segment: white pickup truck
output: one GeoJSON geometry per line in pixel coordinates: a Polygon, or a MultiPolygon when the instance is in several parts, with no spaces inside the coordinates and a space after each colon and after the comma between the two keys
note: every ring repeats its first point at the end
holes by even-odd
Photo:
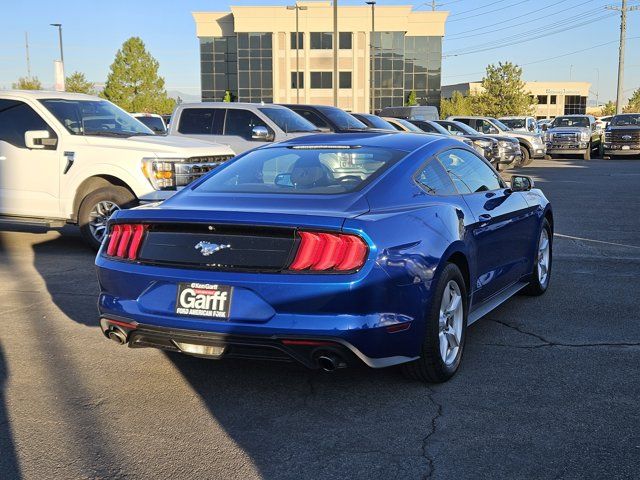
{"type": "Polygon", "coordinates": [[[104,99],[83,94],[37,91],[0,91],[0,223],[37,225],[55,228],[68,223],[77,224],[88,243],[97,248],[104,237],[106,221],[113,211],[136,205],[142,201],[157,201],[165,199],[201,175],[235,155],[229,146],[186,138],[159,136],[129,114],[104,99]]]}

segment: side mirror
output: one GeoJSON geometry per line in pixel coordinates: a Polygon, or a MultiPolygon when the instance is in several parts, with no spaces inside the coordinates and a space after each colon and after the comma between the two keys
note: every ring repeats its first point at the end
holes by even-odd
{"type": "Polygon", "coordinates": [[[55,147],[56,143],[55,139],[50,140],[50,132],[46,130],[34,130],[30,131],[26,131],[24,135],[25,145],[28,149],[44,149],[48,146],[52,146],[55,147]]]}
{"type": "Polygon", "coordinates": [[[528,191],[534,188],[534,182],[532,178],[527,176],[517,175],[513,175],[511,178],[511,189],[513,192],[522,191],[528,191]]]}
{"type": "Polygon", "coordinates": [[[548,124],[544,123],[546,124],[543,124],[541,128],[543,132],[546,132],[548,129],[548,124]]]}
{"type": "Polygon", "coordinates": [[[252,128],[252,140],[267,141],[271,141],[273,140],[272,136],[266,127],[262,126],[256,126],[252,128]]]}

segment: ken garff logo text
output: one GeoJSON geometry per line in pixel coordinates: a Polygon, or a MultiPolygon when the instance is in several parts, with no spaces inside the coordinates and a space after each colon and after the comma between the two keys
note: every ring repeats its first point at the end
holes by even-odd
{"type": "Polygon", "coordinates": [[[221,244],[211,243],[206,241],[202,241],[195,245],[195,249],[200,251],[203,256],[209,256],[223,249],[230,248],[232,246],[228,244],[221,244]]]}

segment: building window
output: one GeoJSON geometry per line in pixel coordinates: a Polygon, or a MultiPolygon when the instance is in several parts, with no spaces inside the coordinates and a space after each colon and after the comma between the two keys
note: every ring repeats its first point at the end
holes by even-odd
{"type": "Polygon", "coordinates": [[[348,71],[344,72],[339,72],[339,88],[346,88],[344,89],[352,88],[352,72],[348,71]]]}
{"type": "Polygon", "coordinates": [[[263,101],[270,104],[273,100],[272,33],[263,33],[251,32],[251,33],[237,33],[238,51],[238,101],[249,102],[258,102],[263,101]]]}
{"type": "Polygon", "coordinates": [[[332,72],[310,72],[310,88],[315,89],[328,89],[332,88],[332,72]]]}
{"type": "Polygon", "coordinates": [[[299,49],[303,49],[304,45],[303,32],[298,32],[298,41],[296,46],[296,32],[291,32],[290,37],[290,48],[294,50],[298,48],[299,49]]]}
{"type": "Polygon", "coordinates": [[[586,112],[587,97],[577,95],[565,96],[564,115],[579,114],[584,115],[586,112]]]}
{"type": "Polygon", "coordinates": [[[350,32],[340,32],[339,35],[339,49],[344,49],[348,50],[352,49],[352,33],[350,32]]]}
{"type": "Polygon", "coordinates": [[[238,83],[237,40],[235,36],[228,37],[204,37],[200,39],[201,77],[202,100],[207,101],[223,101],[226,91],[230,91],[232,98],[237,98],[238,94],[238,83]]]}
{"type": "Polygon", "coordinates": [[[332,33],[328,32],[310,32],[310,49],[332,49],[332,33]]]}
{"type": "Polygon", "coordinates": [[[537,103],[540,105],[546,105],[548,100],[548,96],[546,95],[537,95],[537,103]]]}
{"type": "Polygon", "coordinates": [[[555,95],[551,95],[550,98],[550,104],[554,105],[557,104],[557,96],[555,95]]]}
{"type": "Polygon", "coordinates": [[[291,88],[295,89],[300,88],[304,88],[304,72],[297,72],[297,82],[296,79],[296,72],[291,72],[291,88]]]}

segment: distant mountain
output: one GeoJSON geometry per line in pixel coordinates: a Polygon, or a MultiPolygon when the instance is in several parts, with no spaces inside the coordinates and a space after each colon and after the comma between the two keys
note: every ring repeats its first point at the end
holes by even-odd
{"type": "Polygon", "coordinates": [[[190,94],[175,90],[170,90],[166,92],[170,98],[176,99],[179,97],[182,101],[187,103],[200,102],[201,100],[200,95],[196,95],[190,94]]]}

